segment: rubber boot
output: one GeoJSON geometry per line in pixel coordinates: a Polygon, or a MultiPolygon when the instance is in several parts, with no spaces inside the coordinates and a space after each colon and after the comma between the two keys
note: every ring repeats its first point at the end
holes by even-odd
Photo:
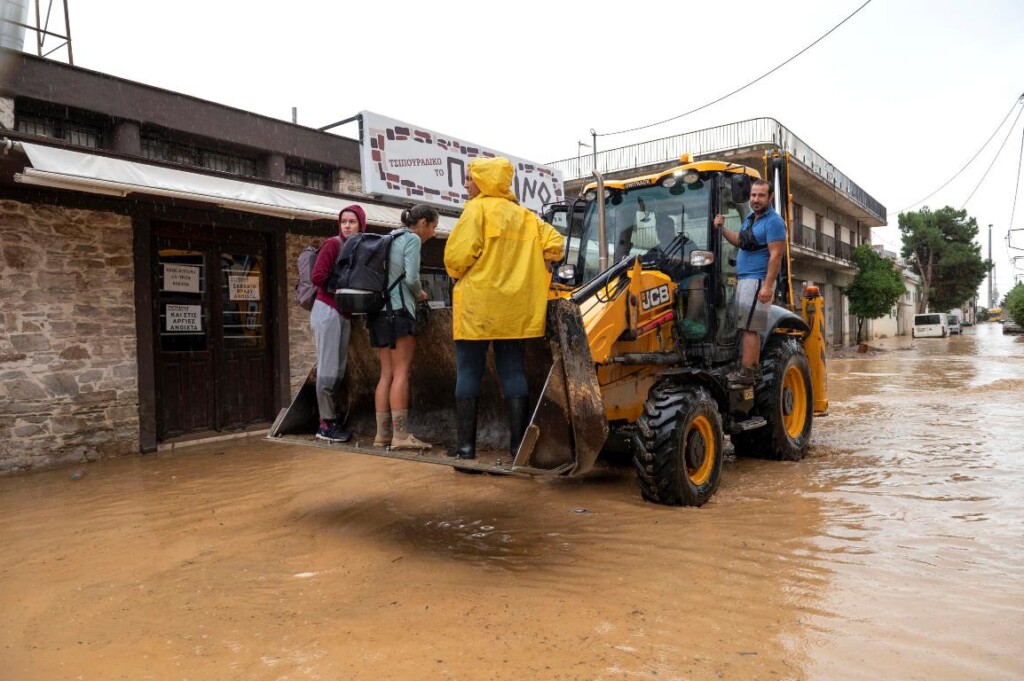
{"type": "Polygon", "coordinates": [[[456,402],[456,412],[458,443],[456,447],[448,450],[447,455],[461,459],[476,459],[476,453],[477,415],[478,399],[474,397],[457,397],[456,402]]]}
{"type": "Polygon", "coordinates": [[[510,439],[510,455],[514,461],[529,422],[529,397],[511,397],[506,400],[509,421],[510,439]]]}

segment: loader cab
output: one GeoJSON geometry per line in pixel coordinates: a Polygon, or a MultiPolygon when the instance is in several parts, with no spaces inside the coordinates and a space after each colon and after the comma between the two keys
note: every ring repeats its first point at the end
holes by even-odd
{"type": "MultiPolygon", "coordinates": [[[[727,228],[738,230],[748,212],[749,182],[734,182],[735,173],[718,171],[725,163],[697,164],[697,167],[713,165],[715,170],[687,172],[688,166],[661,174],[604,183],[605,234],[608,270],[625,261],[639,258],[646,268],[660,270],[669,275],[678,286],[681,333],[695,354],[704,357],[708,363],[717,363],[733,356],[738,338],[735,319],[729,310],[736,283],[736,248],[727,242],[712,225],[713,216],[720,212],[725,216],[727,228]],[[695,267],[688,260],[689,254],[696,250],[713,252],[714,263],[695,267]]],[[[598,202],[595,188],[589,185],[578,201],[564,210],[579,218],[568,231],[564,263],[572,266],[558,270],[572,275],[555,281],[573,287],[585,286],[602,274],[599,262],[598,231],[598,202]]]]}

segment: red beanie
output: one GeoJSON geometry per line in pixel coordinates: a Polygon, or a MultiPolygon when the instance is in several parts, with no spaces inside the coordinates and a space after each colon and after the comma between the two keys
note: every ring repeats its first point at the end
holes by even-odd
{"type": "Polygon", "coordinates": [[[356,215],[360,226],[359,232],[366,232],[366,220],[364,208],[357,204],[353,204],[342,209],[339,213],[338,218],[340,222],[341,215],[345,212],[350,212],[356,215]]]}

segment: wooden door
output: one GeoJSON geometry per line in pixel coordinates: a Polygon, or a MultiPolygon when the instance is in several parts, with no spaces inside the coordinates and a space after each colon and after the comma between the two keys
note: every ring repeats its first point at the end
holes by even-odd
{"type": "Polygon", "coordinates": [[[154,234],[154,300],[157,433],[158,441],[193,432],[239,429],[254,423],[272,420],[273,370],[269,340],[269,291],[266,238],[260,235],[193,226],[161,224],[154,234]]]}
{"type": "Polygon", "coordinates": [[[266,249],[220,246],[216,255],[220,264],[218,286],[220,293],[218,304],[219,321],[217,370],[219,374],[218,417],[218,428],[239,428],[251,423],[267,419],[271,409],[272,369],[267,342],[268,336],[266,305],[268,290],[266,272],[266,249]]]}

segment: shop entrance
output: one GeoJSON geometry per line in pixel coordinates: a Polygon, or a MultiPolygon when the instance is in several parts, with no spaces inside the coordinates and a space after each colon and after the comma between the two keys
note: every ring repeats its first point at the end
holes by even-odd
{"type": "Polygon", "coordinates": [[[261,234],[211,228],[207,226],[153,223],[153,285],[157,441],[197,431],[218,431],[240,429],[253,423],[272,420],[273,370],[269,345],[269,287],[267,279],[267,238],[261,234]]]}

